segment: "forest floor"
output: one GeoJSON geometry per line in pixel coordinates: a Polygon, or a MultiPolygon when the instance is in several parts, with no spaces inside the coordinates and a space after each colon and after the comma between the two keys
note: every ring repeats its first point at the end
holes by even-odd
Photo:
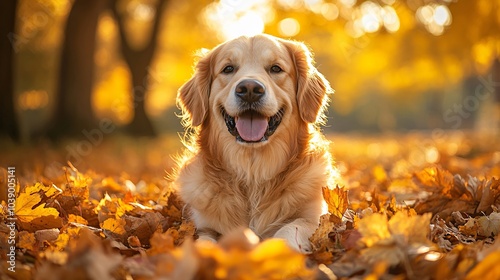
{"type": "Polygon", "coordinates": [[[237,232],[224,238],[217,244],[191,241],[196,238],[193,224],[182,216],[183,204],[171,188],[167,175],[174,167],[174,156],[182,150],[178,136],[165,136],[152,140],[113,136],[75,141],[63,141],[58,144],[42,143],[30,146],[2,142],[0,161],[0,217],[1,279],[361,279],[500,279],[500,243],[497,239],[500,229],[500,143],[498,136],[458,131],[435,131],[379,135],[341,134],[329,135],[339,177],[338,185],[323,189],[329,213],[324,215],[316,232],[311,238],[314,249],[310,255],[300,254],[288,248],[282,240],[269,239],[255,244],[248,232],[237,232]]]}

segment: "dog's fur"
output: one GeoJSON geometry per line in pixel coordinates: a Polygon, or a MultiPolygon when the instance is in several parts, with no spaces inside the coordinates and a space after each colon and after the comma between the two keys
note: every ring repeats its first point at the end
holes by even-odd
{"type": "Polygon", "coordinates": [[[283,238],[295,249],[306,252],[310,249],[309,238],[317,227],[322,210],[322,188],[332,183],[331,157],[329,153],[329,143],[319,131],[319,125],[323,123],[328,96],[332,91],[326,79],[314,67],[311,53],[304,44],[267,35],[259,35],[252,37],[242,37],[223,43],[199,58],[193,77],[180,88],[177,99],[183,113],[184,125],[192,132],[188,140],[186,154],[180,165],[175,183],[182,198],[188,206],[201,239],[217,240],[219,236],[239,227],[249,227],[261,238],[274,237],[283,238]],[[244,107],[235,93],[236,85],[245,78],[259,81],[267,89],[261,101],[250,106],[267,118],[277,114],[282,108],[281,123],[267,140],[259,142],[240,142],[228,130],[222,110],[237,119],[244,107]],[[227,65],[233,66],[233,71],[224,74],[224,70],[227,65]],[[283,71],[275,71],[274,65],[279,66],[283,71]]]}

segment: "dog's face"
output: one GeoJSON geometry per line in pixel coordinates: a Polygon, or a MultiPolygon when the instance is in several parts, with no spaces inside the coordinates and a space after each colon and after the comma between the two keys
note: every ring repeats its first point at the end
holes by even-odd
{"type": "Polygon", "coordinates": [[[223,43],[201,58],[197,64],[195,75],[179,90],[178,101],[192,126],[202,125],[207,119],[211,119],[222,127],[227,127],[227,132],[240,144],[257,147],[270,141],[283,122],[294,122],[313,123],[320,119],[327,99],[327,93],[331,91],[328,83],[312,64],[312,58],[308,49],[301,43],[280,39],[267,35],[260,35],[253,37],[242,37],[223,43]]]}

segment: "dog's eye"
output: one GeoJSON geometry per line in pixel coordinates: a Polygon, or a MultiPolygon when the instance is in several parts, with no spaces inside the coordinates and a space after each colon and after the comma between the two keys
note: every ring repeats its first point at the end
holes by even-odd
{"type": "Polygon", "coordinates": [[[283,71],[279,66],[275,65],[273,65],[270,69],[272,73],[279,73],[283,71]]]}
{"type": "Polygon", "coordinates": [[[234,72],[234,67],[230,65],[229,65],[225,67],[222,72],[226,74],[228,74],[234,72]]]}

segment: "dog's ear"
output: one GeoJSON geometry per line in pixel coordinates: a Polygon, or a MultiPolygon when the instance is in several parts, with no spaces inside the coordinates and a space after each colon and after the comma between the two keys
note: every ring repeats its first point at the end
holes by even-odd
{"type": "Polygon", "coordinates": [[[286,41],[286,45],[291,55],[295,65],[297,82],[297,94],[296,96],[300,115],[303,121],[310,123],[323,122],[324,114],[328,101],[328,95],[333,92],[328,81],[324,77],[315,67],[311,51],[302,43],[298,42],[286,41]]]}
{"type": "Polygon", "coordinates": [[[182,110],[182,114],[183,120],[192,126],[198,126],[202,124],[208,114],[209,98],[212,80],[211,63],[214,52],[213,51],[203,54],[199,54],[200,58],[197,63],[195,68],[195,72],[191,78],[179,89],[177,96],[177,101],[178,105],[182,110]]]}

